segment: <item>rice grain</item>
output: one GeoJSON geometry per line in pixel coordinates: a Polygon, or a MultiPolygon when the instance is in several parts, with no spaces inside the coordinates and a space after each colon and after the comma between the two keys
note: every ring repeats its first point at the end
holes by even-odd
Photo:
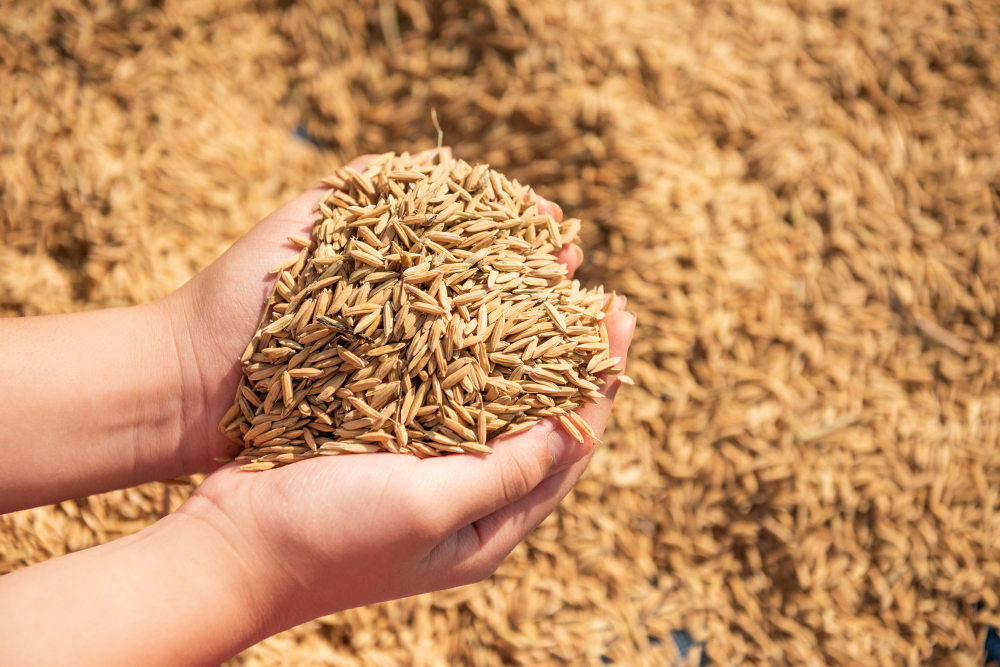
{"type": "Polygon", "coordinates": [[[602,320],[608,306],[602,289],[584,290],[568,276],[554,254],[574,237],[579,222],[537,215],[538,201],[531,190],[482,165],[473,166],[445,155],[431,159],[385,154],[362,173],[346,167],[329,181],[343,184],[319,202],[311,239],[292,238],[301,251],[273,268],[279,275],[264,318],[242,357],[245,378],[219,429],[231,437],[243,419],[252,423],[242,434],[244,470],[265,470],[326,453],[394,452],[425,456],[465,452],[488,454],[488,439],[523,431],[542,417],[555,416],[563,429],[579,442],[594,432],[570,409],[599,396],[600,373],[619,373],[618,360],[608,357],[608,339],[602,320]],[[473,196],[458,183],[486,183],[494,186],[473,196]],[[337,440],[319,442],[312,433],[332,431],[337,440]]]}

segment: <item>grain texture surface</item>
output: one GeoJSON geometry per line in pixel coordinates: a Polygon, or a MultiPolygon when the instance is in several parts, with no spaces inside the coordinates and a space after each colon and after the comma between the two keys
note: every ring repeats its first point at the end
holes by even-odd
{"type": "MultiPolygon", "coordinates": [[[[248,227],[309,183],[360,153],[424,149],[434,144],[433,107],[456,154],[529,184],[579,219],[588,256],[577,277],[629,295],[640,322],[627,366],[636,383],[615,406],[614,420],[585,477],[562,505],[485,584],[342,613],[270,638],[232,660],[238,665],[664,665],[675,657],[671,631],[686,627],[715,664],[978,665],[985,627],[999,619],[1000,390],[997,315],[1000,298],[1000,8],[986,0],[722,0],[710,2],[375,0],[295,3],[187,0],[153,3],[3,2],[0,12],[0,314],[18,316],[143,302],[169,292],[211,261],[248,227]]],[[[131,533],[178,505],[187,489],[149,485],[0,518],[0,573],[131,533]]]]}

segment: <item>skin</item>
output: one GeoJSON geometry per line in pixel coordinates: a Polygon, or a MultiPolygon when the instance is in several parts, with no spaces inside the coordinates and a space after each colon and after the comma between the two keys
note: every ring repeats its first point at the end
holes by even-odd
{"type": "MultiPolygon", "coordinates": [[[[588,465],[594,444],[574,442],[549,418],[521,434],[498,437],[491,457],[465,455],[423,460],[408,456],[377,454],[317,458],[263,473],[247,473],[213,459],[237,454],[240,449],[217,432],[217,422],[230,406],[241,371],[237,359],[255,329],[273,278],[266,270],[289,254],[288,236],[309,233],[312,207],[326,190],[317,185],[266,217],[209,267],[170,297],[140,307],[0,321],[0,367],[5,370],[0,387],[0,513],[198,472],[212,473],[177,512],[130,537],[17,571],[0,579],[0,664],[215,665],[265,637],[313,618],[358,606],[476,582],[490,576],[505,556],[556,507],[588,465]]],[[[606,320],[613,355],[624,358],[636,324],[621,299],[606,320]]],[[[601,437],[619,382],[608,376],[603,399],[578,411],[601,437]]],[[[583,258],[576,246],[564,246],[559,256],[572,273],[583,258]]],[[[558,206],[542,201],[541,207],[560,217],[558,206]]],[[[373,155],[350,163],[362,169],[373,155]]]]}

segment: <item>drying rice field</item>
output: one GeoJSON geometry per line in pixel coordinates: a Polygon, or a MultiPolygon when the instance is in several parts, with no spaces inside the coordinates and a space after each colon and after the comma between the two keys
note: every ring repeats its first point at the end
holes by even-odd
{"type": "MultiPolygon", "coordinates": [[[[436,144],[433,109],[456,156],[517,178],[582,221],[583,284],[626,293],[639,321],[627,368],[636,385],[620,391],[611,426],[586,475],[562,505],[485,583],[327,616],[264,641],[231,660],[233,665],[668,665],[679,659],[672,632],[686,628],[696,643],[685,660],[719,664],[980,665],[986,627],[1000,623],[1000,8],[990,0],[619,0],[346,0],[342,2],[40,0],[0,4],[0,316],[15,317],[135,304],[164,296],[207,265],[263,215],[358,154],[425,149],[436,144]]],[[[197,479],[185,486],[153,484],[0,517],[0,574],[135,532],[180,505],[197,479]]]]}

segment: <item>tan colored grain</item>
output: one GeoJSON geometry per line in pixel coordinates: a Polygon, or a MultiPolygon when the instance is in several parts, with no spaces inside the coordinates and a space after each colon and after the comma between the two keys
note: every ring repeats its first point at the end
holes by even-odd
{"type": "Polygon", "coordinates": [[[255,471],[259,460],[278,466],[305,460],[316,452],[359,453],[378,450],[419,455],[466,452],[488,454],[489,429],[485,402],[504,395],[513,405],[494,433],[517,433],[542,417],[554,416],[573,438],[582,442],[581,430],[554,397],[574,406],[600,396],[598,372],[618,372],[601,325],[603,292],[584,290],[570,281],[552,253],[564,236],[552,216],[538,216],[534,192],[491,170],[493,189],[472,195],[458,184],[486,167],[438,157],[423,162],[408,155],[385,154],[362,173],[345,167],[335,178],[346,190],[331,192],[318,204],[312,239],[292,240],[301,248],[294,261],[278,265],[279,278],[269,302],[272,314],[265,317],[242,358],[246,372],[234,405],[219,426],[226,435],[242,433],[246,448],[239,457],[255,471]],[[490,227],[506,230],[502,236],[470,234],[471,221],[490,215],[490,227]],[[348,446],[334,448],[317,442],[310,429],[326,433],[328,428],[348,446]],[[420,194],[422,215],[409,214],[408,203],[420,194]],[[277,421],[270,418],[279,393],[284,409],[277,421]],[[259,343],[276,336],[277,343],[258,352],[259,343]],[[337,263],[317,263],[317,257],[341,257],[337,263]],[[406,427],[419,429],[419,440],[412,439],[406,427]],[[535,232],[538,221],[545,225],[547,236],[535,232]],[[248,419],[253,425],[243,429],[239,421],[248,419]],[[425,174],[417,180],[404,176],[413,173],[425,174]]]}
{"type": "MultiPolygon", "coordinates": [[[[504,173],[532,186],[586,222],[563,219],[559,232],[589,249],[578,279],[623,291],[641,318],[627,371],[637,386],[619,394],[608,431],[583,480],[487,583],[331,615],[260,642],[230,664],[682,665],[670,632],[686,627],[696,640],[688,664],[848,664],[982,664],[982,634],[997,621],[1000,385],[995,345],[1000,279],[997,179],[1000,21],[996,3],[911,1],[814,3],[736,2],[415,2],[371,0],[253,4],[179,0],[159,8],[143,3],[0,3],[0,208],[0,315],[23,316],[150,302],[178,288],[260,219],[346,160],[364,152],[427,148],[431,105],[458,154],[486,162],[455,183],[470,195],[496,201],[504,173]],[[296,127],[320,146],[296,138],[296,127]]],[[[148,485],[0,517],[0,573],[133,533],[181,504],[191,488],[148,485]]],[[[323,212],[331,220],[313,257],[318,270],[335,267],[349,230],[332,225],[354,196],[337,194],[323,212]]],[[[410,199],[385,255],[417,242],[434,195],[410,199]]],[[[509,213],[478,211],[462,234],[491,244],[509,213]]],[[[523,272],[491,269],[487,289],[519,290],[518,276],[534,277],[531,259],[523,272]]],[[[240,441],[259,407],[242,392],[245,404],[228,434],[240,441]]],[[[340,403],[338,370],[306,397],[340,403]]],[[[401,337],[419,333],[421,314],[393,312],[401,337]]],[[[336,441],[324,411],[315,411],[315,441],[336,441]]],[[[276,293],[294,299],[297,277],[283,269],[276,293]]],[[[249,347],[245,360],[290,338],[277,336],[249,347]]],[[[518,410],[487,418],[491,434],[518,410]]],[[[430,177],[431,169],[405,169],[412,183],[430,177]]],[[[413,427],[417,455],[435,456],[413,427]]],[[[429,288],[439,270],[428,265],[419,288],[429,288]]],[[[324,186],[344,188],[348,178],[332,174],[324,186]]],[[[306,235],[296,222],[275,236],[306,235]]],[[[271,422],[283,421],[280,390],[271,422]]],[[[253,363],[286,365],[288,356],[253,363]]]]}

